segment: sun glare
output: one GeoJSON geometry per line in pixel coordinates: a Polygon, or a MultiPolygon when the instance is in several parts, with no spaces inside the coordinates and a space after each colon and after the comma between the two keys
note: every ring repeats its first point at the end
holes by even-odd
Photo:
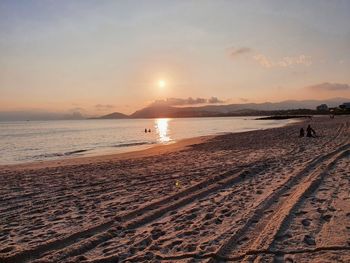
{"type": "Polygon", "coordinates": [[[155,120],[155,125],[156,131],[159,137],[158,141],[159,140],[162,143],[167,143],[171,141],[169,134],[169,126],[168,128],[169,119],[165,118],[160,118],[155,120]]]}
{"type": "Polygon", "coordinates": [[[166,82],[162,79],[158,80],[158,87],[160,88],[164,88],[166,86],[166,82]]]}

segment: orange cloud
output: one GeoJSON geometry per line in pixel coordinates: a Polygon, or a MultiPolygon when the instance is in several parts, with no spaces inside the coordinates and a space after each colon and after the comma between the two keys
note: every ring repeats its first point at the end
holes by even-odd
{"type": "Polygon", "coordinates": [[[202,98],[194,98],[190,97],[185,99],[179,98],[169,98],[162,100],[157,100],[150,104],[152,105],[163,104],[161,105],[176,106],[192,105],[205,104],[217,104],[224,103],[224,101],[219,99],[216,97],[212,97],[208,99],[202,98]]]}
{"type": "Polygon", "coordinates": [[[306,87],[308,89],[314,91],[335,91],[333,92],[340,91],[350,91],[350,87],[348,84],[330,83],[327,82],[323,83],[306,87]]]}
{"type": "Polygon", "coordinates": [[[300,65],[309,66],[313,63],[310,56],[302,55],[304,54],[297,56],[288,56],[284,57],[279,60],[275,61],[262,54],[258,54],[253,56],[253,59],[256,61],[262,66],[266,68],[280,67],[284,68],[289,67],[291,67],[295,65],[300,65]]]}

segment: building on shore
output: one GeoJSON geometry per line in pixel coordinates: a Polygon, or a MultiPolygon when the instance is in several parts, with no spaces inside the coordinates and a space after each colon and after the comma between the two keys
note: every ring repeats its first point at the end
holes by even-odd
{"type": "Polygon", "coordinates": [[[350,110],[350,102],[346,102],[340,105],[339,104],[339,108],[347,110],[350,110]]]}
{"type": "Polygon", "coordinates": [[[327,105],[326,104],[322,104],[316,107],[317,112],[318,111],[328,111],[329,109],[327,105]]]}

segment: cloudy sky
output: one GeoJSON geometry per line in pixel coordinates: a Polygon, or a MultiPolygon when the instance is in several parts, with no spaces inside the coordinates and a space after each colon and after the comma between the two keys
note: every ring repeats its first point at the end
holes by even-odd
{"type": "Polygon", "coordinates": [[[200,98],[209,103],[212,98],[229,103],[276,101],[291,99],[319,99],[335,97],[350,97],[350,1],[345,0],[283,1],[223,1],[147,0],[113,1],[101,0],[61,1],[1,0],[0,5],[0,110],[42,109],[56,111],[65,111],[77,109],[91,113],[118,111],[129,113],[154,101],[169,98],[182,101],[189,97],[200,98]]]}

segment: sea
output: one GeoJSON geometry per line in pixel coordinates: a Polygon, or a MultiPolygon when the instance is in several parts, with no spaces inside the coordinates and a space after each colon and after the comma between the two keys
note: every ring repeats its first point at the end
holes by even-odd
{"type": "Polygon", "coordinates": [[[48,121],[26,121],[0,122],[0,165],[22,163],[66,158],[76,156],[92,156],[126,152],[144,149],[159,144],[170,144],[182,139],[214,134],[232,133],[271,128],[283,126],[296,120],[256,120],[256,117],[217,117],[213,118],[170,118],[148,119],[122,119],[104,120],[100,119],[48,121]]]}

